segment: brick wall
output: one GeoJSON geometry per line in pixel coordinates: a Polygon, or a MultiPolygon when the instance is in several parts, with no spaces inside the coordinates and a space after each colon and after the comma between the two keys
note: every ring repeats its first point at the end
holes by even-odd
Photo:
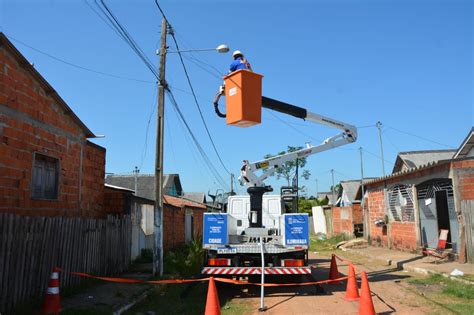
{"type": "Polygon", "coordinates": [[[363,224],[363,214],[362,209],[360,204],[353,204],[352,207],[352,218],[353,224],[363,224]]]}
{"type": "Polygon", "coordinates": [[[360,204],[354,204],[350,206],[340,207],[332,207],[333,233],[335,235],[343,233],[352,237],[354,236],[354,224],[362,224],[362,212],[360,204]]]}
{"type": "Polygon", "coordinates": [[[203,215],[204,209],[189,207],[175,207],[164,203],[163,229],[164,237],[163,241],[164,243],[164,249],[167,250],[181,246],[185,244],[185,217],[186,209],[192,210],[194,219],[194,235],[195,239],[198,235],[202,236],[202,231],[203,215]]]}
{"type": "Polygon", "coordinates": [[[105,187],[104,196],[104,210],[103,208],[104,213],[114,215],[123,215],[124,213],[126,202],[126,198],[127,194],[131,194],[131,192],[123,192],[125,191],[105,187]]]}
{"type": "Polygon", "coordinates": [[[366,201],[368,204],[369,220],[368,218],[369,233],[370,241],[373,246],[381,246],[388,247],[387,227],[378,227],[373,223],[377,220],[383,219],[383,217],[386,213],[384,199],[384,189],[374,189],[368,191],[368,196],[366,201]]]}
{"type": "Polygon", "coordinates": [[[417,247],[416,232],[416,226],[415,222],[389,222],[389,232],[391,244],[391,247],[399,250],[413,252],[411,251],[416,251],[417,247]]]}
{"type": "Polygon", "coordinates": [[[60,98],[38,74],[29,70],[30,65],[18,63],[21,58],[4,45],[0,45],[0,212],[10,212],[23,215],[54,216],[87,216],[96,217],[100,216],[103,203],[105,162],[105,149],[86,141],[86,131],[73,119],[73,115],[62,103],[60,98]],[[32,200],[31,185],[33,161],[36,152],[59,160],[59,187],[57,200],[32,200]]]}
{"type": "Polygon", "coordinates": [[[353,229],[351,207],[333,207],[332,210],[333,214],[332,218],[333,222],[333,234],[335,235],[344,233],[350,236],[354,235],[353,234],[353,229]]]}
{"type": "Polygon", "coordinates": [[[452,169],[456,172],[457,178],[456,187],[459,194],[460,200],[474,200],[474,159],[466,160],[456,161],[452,163],[452,169]]]}

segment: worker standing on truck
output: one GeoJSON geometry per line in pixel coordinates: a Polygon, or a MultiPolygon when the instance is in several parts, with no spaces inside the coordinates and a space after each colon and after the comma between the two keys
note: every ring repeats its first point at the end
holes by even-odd
{"type": "Polygon", "coordinates": [[[247,70],[252,71],[250,64],[244,57],[243,53],[241,51],[237,50],[233,52],[233,56],[234,60],[230,65],[230,71],[228,72],[232,72],[243,69],[247,70]]]}

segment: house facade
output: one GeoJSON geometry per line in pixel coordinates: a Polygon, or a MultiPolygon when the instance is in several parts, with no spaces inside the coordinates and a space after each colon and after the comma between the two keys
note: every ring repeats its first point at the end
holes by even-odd
{"type": "Polygon", "coordinates": [[[360,236],[363,232],[363,215],[360,201],[355,198],[360,185],[361,180],[349,180],[340,182],[342,188],[336,206],[332,207],[332,230],[334,235],[343,233],[350,237],[360,236]]]}
{"type": "Polygon", "coordinates": [[[364,202],[368,212],[367,225],[367,237],[371,244],[406,251],[416,252],[425,247],[436,247],[438,242],[439,229],[449,229],[448,239],[449,247],[457,256],[460,261],[473,261],[473,215],[472,206],[474,202],[474,169],[473,130],[457,150],[443,151],[435,151],[405,152],[398,155],[393,174],[388,176],[372,180],[365,184],[366,193],[364,202]]]}
{"type": "Polygon", "coordinates": [[[190,241],[194,240],[198,240],[198,237],[202,236],[203,230],[203,214],[207,209],[206,205],[177,197],[165,195],[163,200],[164,206],[163,221],[164,249],[167,250],[181,246],[190,241]]]}
{"type": "Polygon", "coordinates": [[[76,216],[103,217],[105,159],[106,149],[87,140],[96,136],[92,133],[51,86],[13,45],[4,34],[0,32],[0,212],[32,216],[76,216]]]}

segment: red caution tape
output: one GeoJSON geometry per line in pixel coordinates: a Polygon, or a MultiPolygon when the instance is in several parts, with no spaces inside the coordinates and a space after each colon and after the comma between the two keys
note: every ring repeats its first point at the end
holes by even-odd
{"type": "MultiPolygon", "coordinates": [[[[123,283],[137,283],[160,284],[170,284],[187,283],[209,281],[210,278],[188,279],[178,279],[156,280],[143,280],[123,278],[96,276],[85,273],[75,272],[69,272],[70,274],[82,277],[91,278],[110,282],[123,283]]],[[[230,279],[226,278],[214,278],[214,280],[220,282],[224,283],[228,283],[238,285],[251,285],[269,287],[297,286],[316,285],[337,282],[349,279],[345,276],[336,279],[328,280],[315,281],[299,283],[283,283],[285,284],[267,283],[262,284],[260,283],[255,283],[230,279]]],[[[335,255],[336,258],[341,261],[350,264],[352,262],[335,255]]],[[[57,269],[63,272],[68,272],[59,268],[57,269]]]]}
{"type": "Polygon", "coordinates": [[[348,278],[346,275],[345,277],[341,277],[336,279],[331,280],[313,281],[311,282],[293,283],[278,284],[274,283],[263,283],[265,284],[258,283],[254,283],[223,278],[214,278],[215,281],[234,284],[239,285],[251,285],[269,287],[291,286],[298,286],[315,285],[328,283],[341,281],[343,280],[347,280],[348,278]]]}
{"type": "MultiPolygon", "coordinates": [[[[185,283],[198,282],[209,281],[210,278],[188,279],[178,279],[156,280],[143,280],[123,278],[96,276],[85,273],[75,272],[69,272],[70,274],[82,277],[91,278],[109,282],[124,283],[137,283],[160,284],[172,284],[185,283]]],[[[336,282],[348,279],[348,277],[346,276],[337,279],[317,281],[298,283],[287,283],[283,284],[269,283],[262,284],[236,280],[224,278],[214,278],[214,280],[220,282],[233,284],[238,285],[251,285],[268,287],[289,286],[301,286],[322,284],[327,283],[336,282]]],[[[64,270],[60,269],[62,272],[66,272],[64,270]]]]}

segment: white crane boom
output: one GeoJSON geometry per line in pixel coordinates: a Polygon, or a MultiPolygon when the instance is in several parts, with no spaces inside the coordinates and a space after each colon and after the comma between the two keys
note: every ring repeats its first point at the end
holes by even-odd
{"type": "Polygon", "coordinates": [[[343,132],[327,139],[318,145],[312,146],[308,144],[306,148],[254,162],[244,160],[239,179],[242,185],[250,187],[265,187],[264,180],[271,176],[278,168],[286,162],[291,161],[334,148],[357,141],[357,128],[352,125],[317,114],[309,112],[302,108],[265,97],[262,97],[262,107],[277,111],[320,124],[343,130],[343,132]],[[261,171],[260,175],[257,174],[261,171]]]}

